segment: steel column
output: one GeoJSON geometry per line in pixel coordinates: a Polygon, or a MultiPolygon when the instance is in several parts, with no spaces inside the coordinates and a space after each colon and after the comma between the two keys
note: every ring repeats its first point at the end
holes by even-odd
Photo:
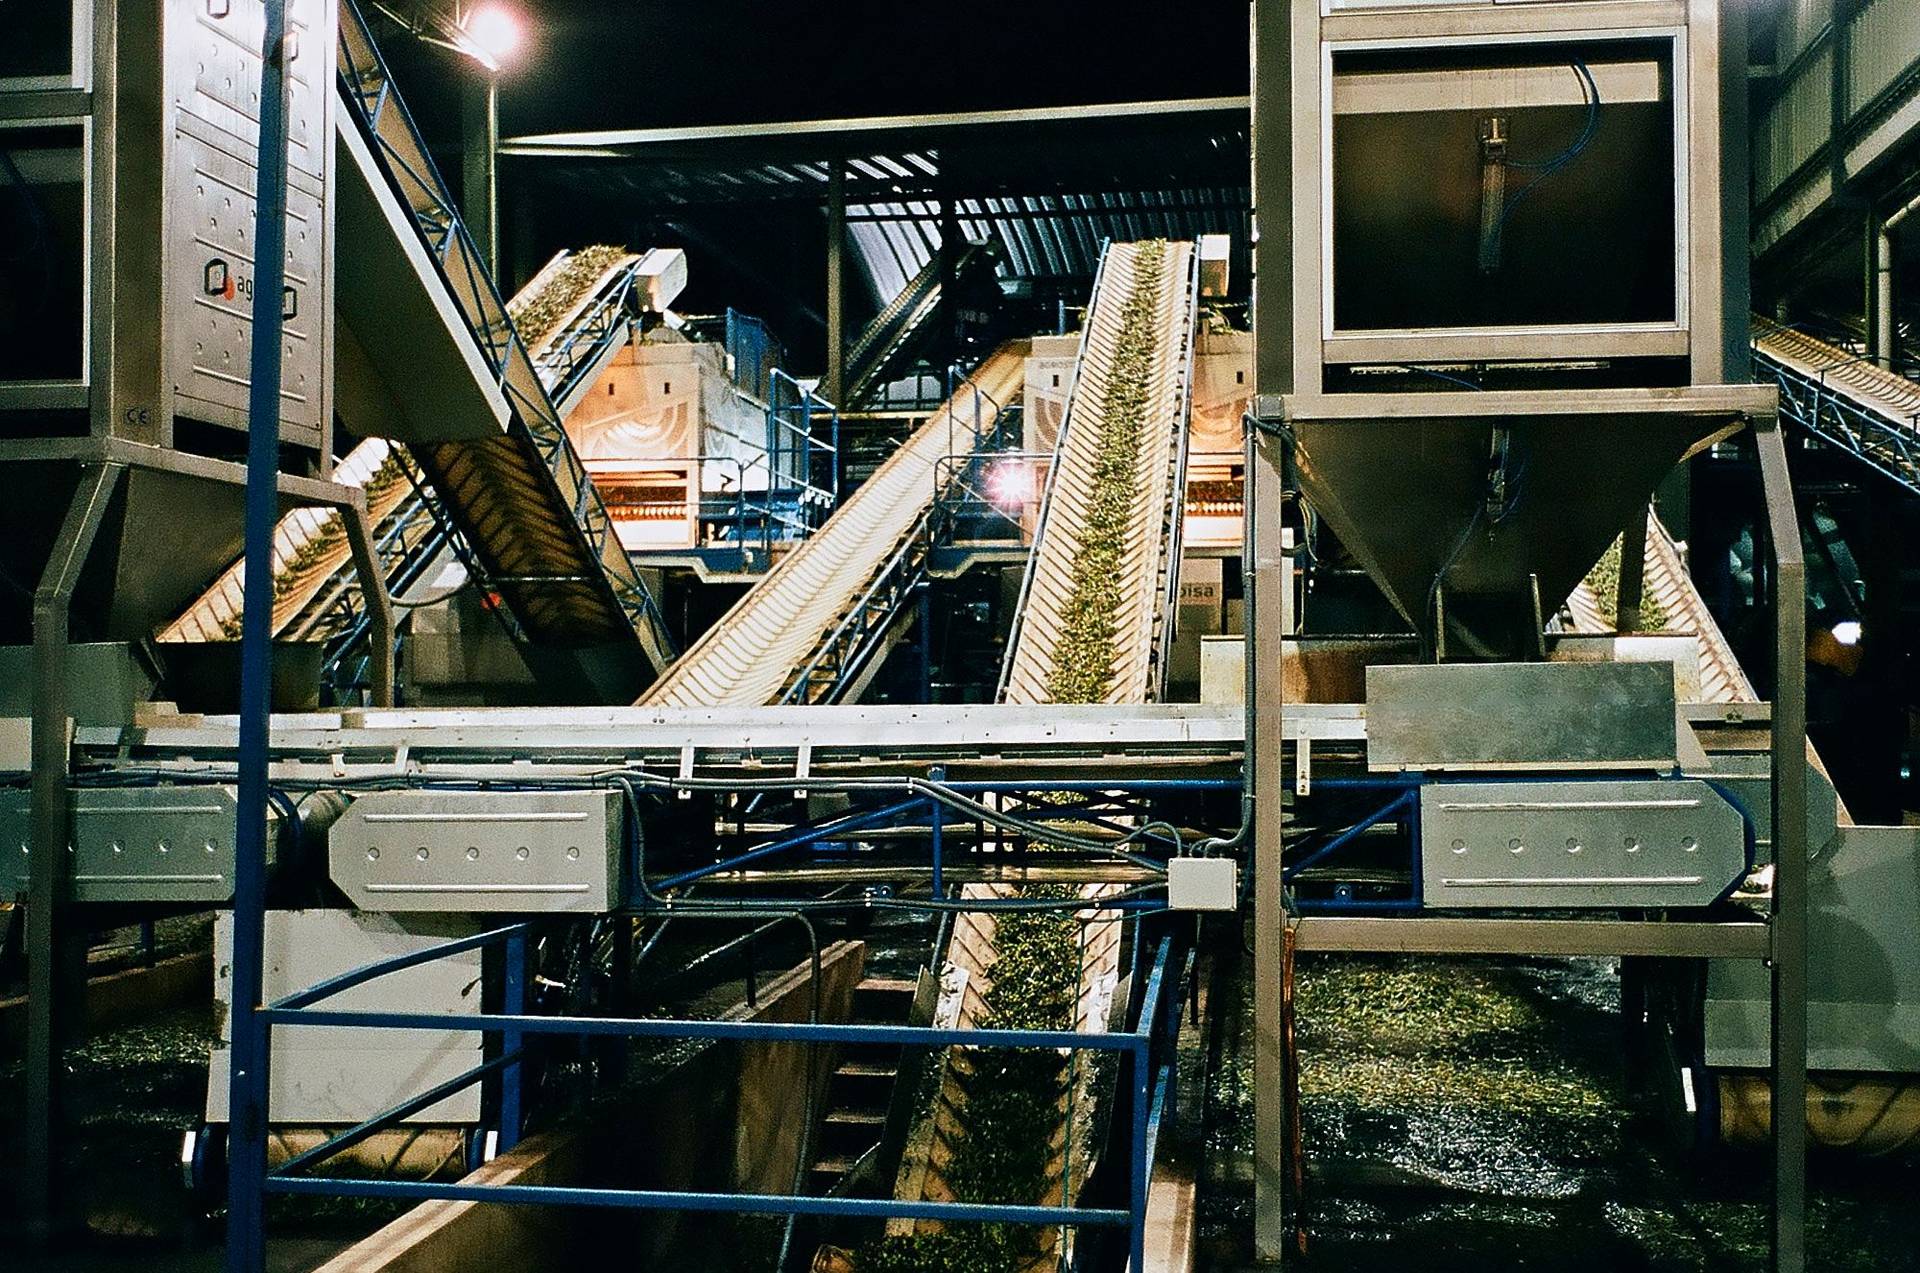
{"type": "Polygon", "coordinates": [[[498,170],[499,139],[497,71],[486,69],[484,83],[469,83],[465,89],[462,217],[490,278],[499,279],[498,170]]]}
{"type": "Polygon", "coordinates": [[[60,1198],[56,1183],[61,1110],[61,1055],[84,984],[84,969],[67,928],[71,885],[67,848],[70,839],[68,646],[71,599],[123,469],[115,463],[84,470],[34,595],[31,766],[32,847],[27,895],[28,1023],[26,1118],[21,1204],[30,1244],[50,1244],[60,1227],[60,1198]]]}
{"type": "Polygon", "coordinates": [[[264,1200],[268,1106],[268,1026],[261,1016],[264,956],[266,827],[272,647],[272,540],[278,516],[277,473],[283,358],[282,292],[285,269],[288,124],[286,0],[265,0],[254,242],[256,267],[250,367],[236,850],[230,1026],[230,1104],[227,1262],[228,1273],[259,1273],[264,1267],[264,1200]]]}
{"type": "Polygon", "coordinates": [[[1615,630],[1621,634],[1637,631],[1641,622],[1644,588],[1645,556],[1649,523],[1649,507],[1642,503],[1635,510],[1623,531],[1618,579],[1615,630]]]}
{"type": "Polygon", "coordinates": [[[824,396],[836,406],[843,406],[843,389],[846,347],[844,324],[845,246],[847,223],[844,158],[836,156],[830,161],[826,213],[826,318],[827,366],[823,387],[824,396]]]}
{"type": "Polygon", "coordinates": [[[346,532],[363,602],[363,613],[368,621],[371,646],[371,702],[378,707],[394,706],[396,635],[394,613],[372,534],[372,527],[363,498],[337,509],[346,532]]]}
{"type": "Polygon", "coordinates": [[[1771,754],[1775,867],[1772,915],[1772,1124],[1775,1194],[1772,1233],[1773,1273],[1802,1273],[1806,1265],[1805,1234],[1806,1181],[1807,913],[1808,852],[1806,803],[1805,567],[1786,451],[1777,423],[1770,421],[1755,429],[1776,577],[1776,635],[1771,754]]]}
{"type": "MultiPolygon", "coordinates": [[[[1281,647],[1288,579],[1282,540],[1283,454],[1280,441],[1257,430],[1249,432],[1245,536],[1248,547],[1246,662],[1248,680],[1245,777],[1253,806],[1254,976],[1254,1255],[1261,1262],[1279,1264],[1286,1242],[1284,1065],[1281,995],[1283,929],[1287,922],[1282,876],[1283,764],[1281,647]]],[[[1253,309],[1256,413],[1277,416],[1278,397],[1294,390],[1292,19],[1290,0],[1255,0],[1251,6],[1253,195],[1255,231],[1253,309]]]]}

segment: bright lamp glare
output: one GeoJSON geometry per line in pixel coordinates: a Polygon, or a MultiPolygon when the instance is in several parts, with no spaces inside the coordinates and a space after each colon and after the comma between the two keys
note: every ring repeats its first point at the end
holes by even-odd
{"type": "Polygon", "coordinates": [[[1860,641],[1863,629],[1860,622],[1853,620],[1844,620],[1834,625],[1831,631],[1836,642],[1843,646],[1853,647],[1860,641]]]}
{"type": "Polygon", "coordinates": [[[986,484],[990,501],[998,505],[1016,505],[1030,502],[1034,497],[1034,474],[1030,466],[1020,461],[1001,461],[989,471],[986,484]]]}
{"type": "Polygon", "coordinates": [[[473,55],[491,67],[497,67],[518,49],[523,36],[522,25],[518,16],[502,4],[484,4],[470,11],[461,25],[462,34],[473,55]]]}

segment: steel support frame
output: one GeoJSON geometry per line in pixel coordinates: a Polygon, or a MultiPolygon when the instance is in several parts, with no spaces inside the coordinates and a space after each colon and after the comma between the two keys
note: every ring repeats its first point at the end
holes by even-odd
{"type": "Polygon", "coordinates": [[[373,536],[373,529],[363,496],[337,509],[346,532],[355,573],[358,579],[371,647],[370,698],[375,707],[393,707],[395,688],[396,620],[373,536]]]}
{"type": "MultiPolygon", "coordinates": [[[[1254,0],[1251,7],[1252,177],[1254,234],[1253,327],[1255,335],[1253,424],[1247,431],[1245,518],[1247,569],[1245,776],[1252,812],[1254,1060],[1254,1256],[1258,1262],[1280,1264],[1286,1244],[1286,1129],[1282,983],[1284,929],[1288,921],[1283,879],[1283,697],[1278,655],[1289,607],[1284,593],[1290,586],[1282,523],[1286,459],[1280,437],[1260,427],[1262,414],[1276,415],[1280,397],[1295,390],[1294,151],[1312,143],[1296,136],[1292,0],[1254,0]],[[1275,666],[1267,676],[1259,671],[1270,655],[1275,666]]],[[[1315,76],[1306,74],[1298,87],[1311,92],[1315,76]]]]}
{"type": "Polygon", "coordinates": [[[843,156],[835,155],[829,162],[826,213],[826,321],[827,363],[823,386],[824,397],[837,405],[843,402],[846,349],[844,292],[845,284],[846,237],[848,222],[846,194],[846,164],[843,156]]]}
{"type": "MultiPolygon", "coordinates": [[[[287,208],[286,156],[289,129],[287,0],[265,0],[258,139],[258,177],[254,224],[256,287],[252,306],[238,761],[230,1031],[228,1236],[226,1258],[227,1273],[260,1273],[264,1268],[264,1197],[258,1186],[266,1174],[269,1044],[266,1022],[259,1016],[263,998],[273,590],[272,539],[278,516],[275,486],[282,379],[283,322],[280,299],[284,275],[287,208]]],[[[362,518],[352,543],[357,566],[363,569],[382,601],[384,592],[362,518]]],[[[350,528],[356,520],[342,512],[350,528]]]]}
{"type": "Polygon", "coordinates": [[[31,763],[32,854],[30,858],[26,943],[29,976],[25,1127],[21,1206],[29,1244],[46,1247],[58,1236],[62,1219],[58,1158],[62,1119],[61,1054],[84,991],[84,967],[77,961],[69,926],[71,883],[67,847],[70,839],[68,650],[71,602],[83,568],[125,468],[109,462],[84,470],[34,595],[31,763]]]}
{"type": "Polygon", "coordinates": [[[1773,1273],[1802,1273],[1806,1266],[1806,1117],[1808,865],[1809,846],[1806,833],[1807,767],[1805,644],[1805,564],[1785,443],[1776,422],[1766,420],[1754,429],[1775,568],[1775,684],[1773,698],[1771,759],[1775,863],[1771,923],[1771,1059],[1773,1091],[1771,1104],[1774,1201],[1771,1229],[1773,1273]]]}

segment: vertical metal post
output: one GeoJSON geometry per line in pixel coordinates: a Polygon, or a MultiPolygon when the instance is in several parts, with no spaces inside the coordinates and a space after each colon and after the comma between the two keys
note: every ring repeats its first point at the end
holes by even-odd
{"type": "Polygon", "coordinates": [[[358,498],[338,510],[346,531],[365,610],[370,626],[371,656],[371,702],[377,707],[390,707],[394,705],[395,667],[395,623],[392,605],[381,570],[363,493],[358,498]]]}
{"type": "MultiPolygon", "coordinates": [[[[938,800],[930,800],[932,893],[935,899],[945,898],[943,850],[943,839],[944,807],[938,800]]],[[[946,777],[945,766],[934,766],[930,772],[930,777],[935,783],[943,782],[946,777]]]]}
{"type": "MultiPolygon", "coordinates": [[[[1245,779],[1252,798],[1254,895],[1254,1255],[1260,1262],[1279,1264],[1285,1247],[1286,1110],[1281,987],[1286,906],[1281,877],[1283,800],[1282,657],[1287,569],[1283,538],[1283,453],[1280,441],[1254,430],[1247,439],[1245,512],[1247,705],[1245,779]]],[[[1281,396],[1294,390],[1292,0],[1255,0],[1251,7],[1253,180],[1255,235],[1253,312],[1256,412],[1278,416],[1281,396]]]]}
{"type": "MultiPolygon", "coordinates": [[[[284,338],[282,300],[286,259],[287,113],[287,51],[286,0],[266,0],[254,236],[256,273],[252,310],[245,528],[232,985],[227,1273],[259,1273],[264,1267],[264,1191],[268,1105],[268,1031],[259,1017],[263,987],[267,787],[271,672],[272,538],[278,516],[277,479],[284,338]]],[[[320,53],[330,63],[331,49],[320,53]]]]}
{"type": "Polygon", "coordinates": [[[1148,1157],[1148,1126],[1150,1113],[1152,1080],[1150,1054],[1151,1022],[1142,1021],[1130,1054],[1133,1074],[1132,1095],[1132,1170],[1130,1208],[1131,1273],[1145,1273],[1145,1234],[1151,1167],[1148,1157]]]}
{"type": "Polygon", "coordinates": [[[1893,370],[1896,326],[1895,305],[1895,246],[1893,238],[1882,219],[1869,208],[1865,218],[1869,280],[1869,294],[1866,312],[1869,350],[1873,363],[1884,370],[1893,370]]]}
{"type": "Polygon", "coordinates": [[[123,469],[110,464],[84,470],[34,595],[31,754],[32,851],[29,857],[25,947],[28,965],[28,1032],[26,1066],[26,1120],[22,1140],[21,1208],[29,1245],[47,1246],[61,1227],[61,1197],[57,1186],[61,1108],[61,1053],[84,990],[84,967],[69,930],[70,891],[69,710],[67,655],[71,598],[123,469]]]}
{"type": "MultiPolygon", "coordinates": [[[[524,928],[509,935],[504,944],[503,995],[502,1010],[505,1015],[516,1017],[526,1012],[527,968],[527,942],[524,928]]],[[[517,1060],[502,1071],[498,1145],[503,1154],[517,1145],[521,1134],[523,1064],[517,1060]]],[[[502,1055],[509,1055],[523,1048],[524,1036],[519,1029],[509,1028],[502,1031],[501,1041],[502,1055]]]]}
{"type": "Polygon", "coordinates": [[[465,90],[462,218],[491,279],[499,279],[498,172],[499,136],[498,113],[498,73],[484,68],[484,83],[470,82],[465,90]]]}
{"type": "Polygon", "coordinates": [[[846,225],[845,160],[837,155],[830,161],[826,215],[826,314],[827,366],[823,388],[825,397],[837,406],[843,405],[845,344],[844,277],[846,225]]]}
{"type": "Polygon", "coordinates": [[[1776,638],[1771,760],[1775,865],[1771,930],[1772,1015],[1771,1038],[1774,1199],[1771,1267],[1775,1273],[1802,1273],[1806,1266],[1805,1227],[1808,872],[1809,846],[1806,829],[1805,569],[1785,444],[1776,423],[1769,421],[1755,430],[1775,571],[1776,638]]]}
{"type": "Polygon", "coordinates": [[[1644,568],[1650,513],[1647,504],[1638,506],[1628,521],[1622,536],[1616,607],[1616,631],[1623,634],[1637,631],[1640,626],[1644,592],[1644,568]]]}

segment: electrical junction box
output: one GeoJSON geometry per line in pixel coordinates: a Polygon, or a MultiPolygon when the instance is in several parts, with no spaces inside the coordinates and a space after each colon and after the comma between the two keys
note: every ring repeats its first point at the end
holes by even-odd
{"type": "Polygon", "coordinates": [[[1238,907],[1237,863],[1229,858],[1178,857],[1168,862],[1168,899],[1173,910],[1205,911],[1232,911],[1238,907]]]}

